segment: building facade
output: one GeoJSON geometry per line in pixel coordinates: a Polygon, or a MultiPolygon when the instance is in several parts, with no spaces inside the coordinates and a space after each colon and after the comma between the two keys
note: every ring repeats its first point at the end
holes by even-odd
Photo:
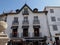
{"type": "Polygon", "coordinates": [[[48,26],[49,30],[51,38],[51,39],[53,42],[56,41],[57,45],[60,45],[58,44],[60,40],[60,7],[58,6],[46,6],[44,10],[49,12],[47,14],[48,26]]]}
{"type": "Polygon", "coordinates": [[[38,11],[38,9],[36,8],[32,10],[26,3],[21,9],[17,9],[16,12],[10,11],[12,12],[6,13],[4,13],[0,15],[0,20],[6,21],[8,25],[8,27],[5,31],[5,32],[8,36],[10,40],[8,41],[8,45],[42,45],[47,44],[45,43],[50,41],[50,40],[54,42],[55,40],[58,45],[58,42],[59,38],[60,40],[60,16],[59,15],[60,11],[59,13],[60,7],[55,7],[57,6],[53,7],[54,6],[50,7],[50,6],[45,7],[43,11],[38,11]]]}
{"type": "Polygon", "coordinates": [[[3,20],[7,22],[8,26],[9,27],[5,30],[5,34],[6,32],[8,36],[10,40],[9,39],[8,45],[10,44],[11,45],[11,44],[14,45],[19,45],[19,44],[23,45],[27,44],[25,45],[37,45],[41,44],[42,45],[46,44],[46,41],[49,39],[47,39],[50,35],[49,36],[49,32],[47,24],[47,11],[38,11],[38,9],[36,8],[32,10],[26,3],[21,9],[17,9],[16,12],[4,13],[0,15],[0,20],[3,20]]]}

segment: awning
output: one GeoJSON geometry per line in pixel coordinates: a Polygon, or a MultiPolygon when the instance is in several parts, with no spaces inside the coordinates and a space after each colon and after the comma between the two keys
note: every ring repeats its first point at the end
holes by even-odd
{"type": "Polygon", "coordinates": [[[29,26],[22,26],[22,28],[29,28],[29,26]]]}
{"type": "Polygon", "coordinates": [[[33,28],[40,28],[40,25],[33,25],[33,28]]]}
{"type": "Polygon", "coordinates": [[[26,38],[23,39],[27,40],[45,40],[45,38],[43,37],[30,37],[26,38]]]}
{"type": "Polygon", "coordinates": [[[12,26],[11,29],[15,29],[19,27],[17,26],[12,26]]]}

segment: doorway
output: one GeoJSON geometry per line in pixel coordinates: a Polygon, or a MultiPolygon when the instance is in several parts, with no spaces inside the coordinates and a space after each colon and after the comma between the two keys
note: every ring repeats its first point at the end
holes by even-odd
{"type": "Polygon", "coordinates": [[[38,41],[33,41],[33,45],[38,45],[38,41]]]}
{"type": "Polygon", "coordinates": [[[23,45],[23,42],[21,41],[22,42],[18,41],[9,41],[7,45],[23,45]]]}
{"type": "Polygon", "coordinates": [[[59,37],[55,37],[56,45],[59,45],[59,37]]]}
{"type": "Polygon", "coordinates": [[[34,36],[39,36],[39,28],[34,28],[34,36]]]}
{"type": "Polygon", "coordinates": [[[27,37],[28,35],[28,28],[24,28],[23,31],[23,37],[27,37]]]}

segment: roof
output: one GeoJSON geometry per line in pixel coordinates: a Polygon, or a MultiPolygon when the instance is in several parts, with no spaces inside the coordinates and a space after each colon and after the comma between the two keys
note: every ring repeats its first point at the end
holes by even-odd
{"type": "Polygon", "coordinates": [[[45,8],[60,8],[60,6],[45,6],[45,8]]]}
{"type": "Polygon", "coordinates": [[[34,12],[26,3],[19,11],[19,13],[15,12],[12,12],[0,14],[0,16],[5,16],[11,14],[19,14],[24,7],[26,6],[32,11],[30,12],[37,13],[47,13],[49,11],[42,11],[34,12]]]}
{"type": "Polygon", "coordinates": [[[60,6],[45,6],[44,11],[46,11],[46,8],[60,8],[60,6]]]}

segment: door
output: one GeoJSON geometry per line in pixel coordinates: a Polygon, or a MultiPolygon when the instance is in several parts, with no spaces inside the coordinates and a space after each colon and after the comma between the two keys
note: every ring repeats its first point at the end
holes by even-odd
{"type": "Polygon", "coordinates": [[[24,28],[23,31],[23,36],[26,37],[28,36],[28,28],[24,28]]]}
{"type": "Polygon", "coordinates": [[[38,45],[38,41],[33,41],[33,45],[38,45]]]}
{"type": "Polygon", "coordinates": [[[12,45],[24,45],[20,42],[13,42],[12,45]]]}
{"type": "Polygon", "coordinates": [[[9,41],[7,45],[23,45],[23,42],[17,41],[9,41]]]}
{"type": "Polygon", "coordinates": [[[39,36],[39,28],[34,28],[34,36],[39,36]]]}
{"type": "Polygon", "coordinates": [[[59,37],[55,37],[56,45],[59,45],[59,37]]]}

